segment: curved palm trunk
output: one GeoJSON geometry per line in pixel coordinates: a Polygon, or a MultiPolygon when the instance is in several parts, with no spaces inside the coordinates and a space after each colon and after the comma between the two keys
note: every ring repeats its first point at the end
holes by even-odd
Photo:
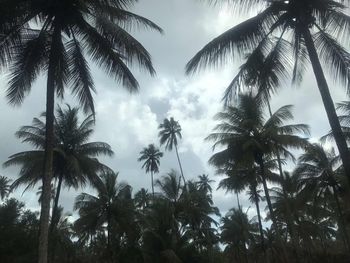
{"type": "Polygon", "coordinates": [[[175,145],[175,149],[177,157],[177,158],[179,165],[181,173],[182,179],[183,177],[184,186],[186,186],[186,182],[183,171],[179,156],[178,152],[177,145],[175,145]]]}
{"type": "Polygon", "coordinates": [[[285,262],[289,262],[286,248],[284,242],[283,242],[281,233],[277,223],[277,220],[274,213],[272,205],[270,196],[267,185],[265,173],[265,168],[264,163],[262,157],[259,158],[259,163],[262,180],[264,191],[270,214],[272,222],[275,228],[276,232],[277,239],[280,245],[281,245],[283,256],[285,262]]]}
{"type": "Polygon", "coordinates": [[[154,184],[153,171],[151,171],[151,179],[152,193],[154,199],[154,184]]]}
{"type": "Polygon", "coordinates": [[[265,246],[265,242],[264,237],[262,223],[260,211],[259,202],[259,197],[257,193],[256,186],[255,184],[252,188],[253,188],[254,199],[256,207],[258,219],[259,229],[261,241],[261,247],[263,251],[265,259],[265,262],[267,262],[267,258],[265,246]]]}
{"type": "Polygon", "coordinates": [[[328,118],[329,123],[331,127],[332,131],[344,168],[347,177],[350,183],[350,153],[344,136],[341,127],[334,105],[329,89],[322,67],[320,63],[316,49],[309,29],[306,26],[303,30],[303,34],[305,41],[306,47],[308,51],[310,59],[322,99],[328,118]]]}
{"type": "MultiPolygon", "coordinates": [[[[50,211],[51,191],[51,187],[53,156],[54,134],[54,111],[55,91],[54,84],[55,86],[54,73],[54,65],[55,61],[51,59],[54,54],[54,50],[51,51],[48,73],[47,84],[46,113],[46,130],[45,135],[46,139],[45,146],[45,155],[44,172],[42,190],[41,212],[40,215],[39,238],[38,257],[38,263],[47,263],[48,255],[48,243],[49,223],[50,211]]],[[[56,36],[57,38],[57,31],[56,36]]]]}

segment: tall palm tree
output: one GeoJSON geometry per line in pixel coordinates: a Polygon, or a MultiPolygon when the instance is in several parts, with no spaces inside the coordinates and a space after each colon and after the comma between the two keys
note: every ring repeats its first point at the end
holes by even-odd
{"type": "Polygon", "coordinates": [[[163,156],[163,153],[159,151],[160,150],[153,145],[155,144],[151,144],[146,148],[145,148],[140,152],[140,156],[138,160],[139,161],[144,161],[142,168],[145,168],[146,172],[147,173],[151,172],[151,177],[152,193],[154,197],[154,178],[153,180],[154,173],[159,173],[160,158],[163,156]]]}
{"type": "Polygon", "coordinates": [[[331,196],[333,197],[335,203],[338,216],[338,223],[344,239],[345,246],[349,249],[349,239],[346,228],[344,218],[343,211],[339,197],[339,190],[340,186],[338,182],[341,181],[342,173],[341,169],[339,169],[339,159],[336,155],[333,149],[327,152],[320,144],[313,144],[306,148],[305,154],[300,155],[298,165],[295,171],[301,178],[299,183],[302,188],[310,195],[316,198],[331,196]]]}
{"type": "Polygon", "coordinates": [[[0,176],[0,199],[2,200],[7,197],[11,190],[10,185],[11,180],[8,178],[4,176],[0,176]]]}
{"type": "MultiPolygon", "coordinates": [[[[53,175],[57,182],[57,187],[52,191],[54,198],[52,213],[52,222],[50,228],[50,233],[58,222],[56,217],[60,194],[62,186],[78,188],[84,186],[88,183],[94,185],[100,180],[97,173],[111,171],[111,169],[99,161],[96,157],[103,156],[112,156],[113,152],[108,144],[103,142],[90,142],[89,139],[93,132],[94,120],[94,116],[90,115],[80,122],[78,116],[79,112],[78,108],[71,108],[68,104],[65,109],[58,107],[56,114],[54,125],[54,136],[53,175]]],[[[34,118],[31,126],[23,126],[16,132],[16,136],[24,142],[34,146],[35,150],[20,152],[9,157],[9,160],[4,163],[5,167],[16,165],[20,166],[19,178],[14,181],[12,185],[14,189],[21,185],[26,185],[26,189],[33,187],[42,180],[45,151],[45,123],[39,118],[34,118]]],[[[42,188],[40,199],[42,202],[42,188]]]]}
{"type": "Polygon", "coordinates": [[[96,186],[97,196],[86,193],[83,193],[77,196],[75,202],[74,209],[79,211],[79,217],[75,223],[76,227],[80,233],[91,233],[91,230],[96,233],[100,230],[107,235],[107,245],[108,261],[112,261],[113,255],[112,242],[118,235],[122,235],[128,229],[127,225],[132,223],[133,219],[132,217],[134,209],[133,202],[131,195],[131,187],[127,184],[117,182],[118,174],[109,173],[101,175],[102,182],[96,186]],[[117,228],[121,233],[112,232],[117,228]]]}
{"type": "Polygon", "coordinates": [[[216,119],[222,122],[214,128],[215,132],[209,135],[207,139],[215,142],[213,147],[221,146],[225,147],[224,150],[214,154],[211,158],[209,162],[219,168],[226,168],[228,163],[237,163],[243,165],[255,163],[259,168],[259,172],[262,182],[266,199],[273,224],[277,232],[279,232],[276,218],[273,209],[267,185],[266,162],[274,156],[276,150],[285,158],[294,158],[289,149],[298,149],[304,147],[307,143],[305,139],[298,136],[297,133],[308,134],[308,126],[303,124],[297,124],[283,125],[284,122],[293,119],[291,111],[291,106],[285,106],[279,109],[269,118],[265,120],[264,113],[264,105],[260,96],[254,96],[250,94],[239,95],[238,103],[236,107],[229,106],[226,110],[217,114],[216,119]]]}
{"type": "Polygon", "coordinates": [[[163,123],[159,125],[159,132],[160,144],[163,145],[165,144],[165,149],[170,151],[174,148],[176,149],[175,150],[180,169],[182,178],[185,185],[187,183],[186,182],[183,171],[177,148],[179,139],[182,139],[181,128],[181,127],[178,121],[175,121],[173,117],[169,118],[171,119],[165,118],[163,122],[163,123]]]}
{"type": "Polygon", "coordinates": [[[73,94],[77,97],[84,110],[94,112],[92,93],[95,89],[85,54],[99,66],[103,68],[108,75],[114,78],[130,91],[133,92],[138,90],[138,83],[128,66],[135,63],[144,68],[153,76],[154,72],[149,53],[127,30],[134,26],[154,29],[161,32],[160,28],[149,20],[128,11],[137,0],[117,1],[92,0],[85,1],[75,0],[71,1],[39,0],[24,1],[20,0],[10,1],[6,0],[2,2],[4,7],[0,12],[1,19],[0,26],[0,66],[9,68],[10,74],[9,86],[7,92],[9,102],[16,105],[20,104],[31,89],[32,85],[41,73],[47,73],[46,103],[46,125],[45,162],[43,182],[43,200],[41,207],[39,249],[39,263],[47,262],[47,244],[50,203],[50,189],[52,174],[54,138],[54,110],[55,92],[58,97],[63,97],[65,86],[69,85],[73,94]]]}
{"type": "Polygon", "coordinates": [[[214,39],[201,49],[191,60],[187,65],[187,73],[194,72],[199,69],[211,65],[216,66],[240,54],[251,53],[247,58],[248,63],[241,68],[239,73],[229,86],[224,97],[229,100],[241,85],[241,81],[257,77],[263,79],[277,87],[279,77],[286,77],[287,73],[292,76],[293,82],[300,82],[307,62],[311,62],[312,67],[332,131],[347,175],[350,181],[350,154],[336,112],[323,69],[327,69],[331,75],[348,89],[350,85],[350,55],[344,46],[346,39],[350,32],[350,17],[346,14],[347,2],[340,0],[307,0],[303,1],[295,0],[286,1],[282,0],[271,1],[259,0],[244,0],[235,2],[230,1],[238,11],[250,11],[258,3],[264,8],[258,14],[246,20],[230,29],[214,39]],[[268,70],[264,71],[256,61],[261,62],[268,70]],[[294,66],[289,62],[294,61],[294,66]],[[324,68],[320,63],[324,62],[324,68]],[[261,78],[260,74],[265,75],[261,78]]]}

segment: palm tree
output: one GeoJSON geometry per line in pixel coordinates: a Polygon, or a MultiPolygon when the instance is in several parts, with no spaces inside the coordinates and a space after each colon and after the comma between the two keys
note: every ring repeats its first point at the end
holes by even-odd
{"type": "Polygon", "coordinates": [[[135,207],[143,210],[147,208],[149,206],[150,202],[150,195],[146,189],[145,188],[141,188],[135,195],[134,197],[135,207]]]}
{"type": "Polygon", "coordinates": [[[341,181],[342,173],[341,169],[339,169],[339,159],[335,154],[334,150],[326,151],[320,144],[313,144],[306,148],[305,154],[300,155],[298,165],[295,171],[301,178],[299,183],[305,192],[316,198],[333,196],[334,199],[338,216],[338,222],[342,235],[343,235],[345,247],[349,249],[349,238],[347,232],[339,196],[339,190],[340,186],[338,182],[341,181]]]}
{"type": "Polygon", "coordinates": [[[2,200],[8,196],[11,190],[10,185],[11,180],[4,176],[0,176],[0,199],[2,200]]]}
{"type": "Polygon", "coordinates": [[[277,232],[279,232],[276,218],[273,209],[267,185],[266,162],[274,156],[277,150],[283,158],[293,158],[292,154],[287,148],[298,149],[303,147],[307,144],[306,140],[296,135],[296,133],[301,133],[308,134],[308,126],[303,124],[283,125],[283,121],[288,121],[292,119],[291,106],[285,106],[279,109],[269,118],[265,120],[264,115],[264,105],[260,97],[249,94],[239,95],[238,105],[235,107],[229,106],[225,111],[218,113],[216,119],[222,122],[215,127],[215,132],[209,135],[207,139],[215,142],[214,147],[221,146],[225,147],[225,149],[213,155],[209,161],[210,163],[219,168],[227,168],[227,164],[232,163],[237,163],[241,165],[250,165],[254,163],[258,165],[266,199],[273,224],[277,232]]]}
{"type": "Polygon", "coordinates": [[[182,194],[183,190],[181,184],[180,177],[176,171],[175,170],[171,170],[159,180],[156,181],[156,185],[160,188],[161,193],[163,197],[171,202],[171,203],[176,204],[179,200],[182,194]]]}
{"type": "MultiPolygon", "coordinates": [[[[56,217],[62,185],[76,188],[85,186],[88,182],[92,185],[94,185],[100,180],[97,173],[111,171],[109,167],[99,162],[97,156],[112,156],[113,152],[108,144],[103,142],[89,142],[89,139],[93,132],[94,120],[94,115],[89,115],[80,124],[78,116],[79,112],[78,108],[71,108],[68,104],[66,109],[58,107],[55,119],[54,134],[53,176],[57,181],[57,186],[52,192],[54,197],[52,217],[52,222],[50,228],[50,234],[58,222],[56,217]]],[[[27,185],[26,189],[33,187],[42,179],[43,175],[42,168],[44,164],[45,148],[45,123],[39,118],[34,118],[31,126],[23,126],[16,132],[16,136],[24,142],[30,144],[35,147],[35,150],[20,152],[9,157],[9,160],[4,163],[5,167],[17,165],[21,166],[19,178],[13,182],[12,186],[14,189],[21,185],[27,185]]],[[[40,201],[42,201],[42,187],[40,193],[40,201]]]]}
{"type": "Polygon", "coordinates": [[[107,234],[107,243],[108,261],[111,261],[113,257],[112,242],[117,236],[117,234],[122,236],[128,228],[127,225],[131,225],[133,220],[132,216],[134,210],[133,201],[131,197],[131,187],[127,184],[117,182],[118,174],[109,173],[101,175],[102,183],[96,186],[97,196],[86,193],[83,193],[76,197],[74,209],[79,211],[79,217],[75,223],[75,225],[79,232],[83,234],[100,231],[107,234]],[[121,233],[112,232],[117,228],[121,233]]]}
{"type": "Polygon", "coordinates": [[[165,149],[170,151],[174,148],[176,149],[175,150],[182,177],[185,186],[186,182],[183,171],[178,152],[178,147],[177,149],[179,139],[182,139],[181,128],[181,127],[178,121],[175,121],[173,117],[169,118],[171,119],[165,118],[163,122],[163,123],[159,125],[160,132],[159,130],[160,145],[164,145],[165,143],[165,149]]]}
{"type": "Polygon", "coordinates": [[[151,177],[152,193],[154,197],[154,183],[153,177],[154,173],[159,173],[160,158],[163,157],[163,153],[159,151],[160,150],[153,145],[155,144],[151,144],[146,148],[145,148],[140,152],[140,156],[138,160],[139,161],[144,161],[142,168],[145,168],[146,172],[147,173],[151,172],[151,177]]]}
{"type": "Polygon", "coordinates": [[[128,67],[135,62],[153,76],[154,72],[149,53],[140,43],[127,32],[130,27],[141,26],[162,32],[160,28],[150,21],[128,11],[137,0],[119,1],[106,1],[102,0],[92,1],[59,1],[33,0],[24,2],[20,0],[12,1],[6,1],[2,3],[5,7],[0,12],[1,21],[0,26],[0,65],[9,68],[10,72],[9,86],[7,90],[7,97],[10,104],[19,105],[31,89],[32,85],[43,71],[47,73],[46,106],[46,125],[45,162],[43,182],[43,201],[41,205],[41,210],[39,248],[39,263],[47,262],[47,245],[50,203],[50,189],[52,174],[54,138],[54,110],[55,92],[58,97],[63,97],[65,86],[70,85],[73,95],[77,97],[84,110],[94,112],[92,93],[95,89],[85,54],[99,66],[103,68],[108,75],[114,78],[131,92],[137,91],[139,86],[136,79],[128,67]]]}
{"type": "Polygon", "coordinates": [[[211,194],[212,192],[211,182],[212,183],[216,181],[210,179],[209,176],[210,175],[203,174],[198,176],[198,180],[197,184],[199,189],[200,190],[204,191],[206,193],[211,194]]]}
{"type": "Polygon", "coordinates": [[[310,60],[317,83],[333,134],[347,175],[350,181],[350,154],[336,112],[326,79],[322,68],[321,61],[333,76],[348,88],[350,84],[350,55],[343,46],[346,37],[349,33],[350,18],[346,13],[345,0],[310,0],[300,1],[296,0],[284,1],[244,0],[233,3],[237,10],[242,11],[251,10],[255,4],[261,4],[264,9],[255,16],[248,19],[225,32],[211,41],[196,54],[187,65],[187,73],[194,72],[202,67],[212,65],[216,66],[239,54],[244,54],[251,52],[247,59],[247,63],[241,68],[239,73],[229,86],[224,96],[228,101],[244,82],[249,85],[251,80],[258,78],[268,82],[270,86],[278,87],[278,77],[285,77],[291,72],[293,82],[301,81],[306,64],[310,60]],[[265,71],[261,65],[266,66],[265,71]],[[289,62],[294,61],[294,66],[289,62]]]}
{"type": "Polygon", "coordinates": [[[248,255],[247,246],[248,248],[252,245],[254,245],[257,233],[257,225],[251,220],[249,220],[247,214],[240,209],[231,209],[226,216],[221,219],[222,223],[221,230],[221,241],[229,246],[225,249],[233,250],[237,256],[237,262],[249,262],[248,255]],[[243,253],[244,259],[240,259],[243,253]]]}

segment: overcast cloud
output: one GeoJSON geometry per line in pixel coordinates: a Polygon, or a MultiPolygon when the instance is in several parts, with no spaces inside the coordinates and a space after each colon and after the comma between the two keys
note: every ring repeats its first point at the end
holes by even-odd
{"type": "MultiPolygon", "coordinates": [[[[96,88],[98,93],[95,97],[97,116],[96,130],[91,140],[108,142],[115,152],[115,157],[102,160],[120,174],[120,180],[129,182],[133,187],[135,192],[142,187],[150,188],[150,179],[141,168],[141,164],[137,162],[139,152],[150,143],[158,144],[157,127],[164,118],[172,116],[181,123],[183,139],[180,143],[180,156],[183,163],[184,173],[187,179],[196,178],[199,174],[207,173],[218,182],[221,178],[214,175],[214,169],[208,166],[207,161],[212,153],[211,144],[204,142],[204,138],[209,134],[214,125],[213,117],[222,107],[220,101],[223,91],[238,69],[239,61],[216,70],[208,70],[191,77],[185,76],[184,69],[186,62],[206,43],[242,19],[223,8],[209,6],[202,1],[190,0],[140,0],[134,11],[152,20],[165,30],[164,36],[154,32],[137,32],[133,33],[150,52],[158,75],[152,78],[141,72],[134,71],[142,87],[138,95],[130,95],[97,68],[92,66],[96,88]]],[[[14,136],[14,132],[22,125],[30,124],[32,119],[44,110],[45,102],[45,79],[39,79],[31,93],[20,108],[9,106],[5,98],[6,78],[4,73],[0,78],[0,116],[1,120],[0,162],[4,162],[10,155],[30,148],[20,143],[14,136]]],[[[309,124],[312,129],[312,138],[317,139],[328,131],[329,127],[313,75],[309,71],[300,88],[285,87],[272,101],[272,107],[276,109],[287,104],[294,104],[295,122],[309,124]]],[[[214,194],[215,203],[223,213],[236,205],[235,196],[217,190],[214,194]]],[[[178,169],[175,152],[166,152],[161,162],[160,173],[156,178],[166,173],[172,168],[178,169]]],[[[30,208],[38,209],[36,188],[21,195],[21,191],[17,191],[14,196],[24,200],[30,208]]],[[[71,191],[62,192],[61,203],[67,210],[71,212],[74,199],[82,190],[71,191]]],[[[331,81],[330,84],[334,101],[347,100],[344,90],[331,81]]],[[[18,170],[14,168],[5,170],[1,168],[0,173],[12,179],[16,179],[18,170]]],[[[244,196],[240,196],[246,208],[250,205],[244,196]]],[[[67,95],[67,101],[73,105],[76,102],[67,95]]],[[[249,214],[254,215],[256,210],[251,209],[249,214]]]]}

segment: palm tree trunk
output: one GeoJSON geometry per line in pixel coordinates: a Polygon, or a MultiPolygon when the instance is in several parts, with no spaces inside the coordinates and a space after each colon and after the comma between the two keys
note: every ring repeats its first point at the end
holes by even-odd
{"type": "Polygon", "coordinates": [[[186,186],[186,182],[183,171],[179,156],[177,146],[175,143],[175,149],[177,157],[177,158],[179,165],[182,178],[183,178],[184,186],[186,186]]]}
{"type": "Polygon", "coordinates": [[[270,214],[272,222],[275,228],[276,232],[277,239],[280,245],[281,245],[283,256],[285,262],[289,262],[286,248],[284,243],[282,240],[282,236],[279,228],[277,224],[277,220],[274,213],[272,205],[271,200],[268,189],[265,174],[265,169],[264,162],[262,158],[263,157],[259,157],[259,163],[262,180],[264,191],[270,214]]]}
{"type": "Polygon", "coordinates": [[[236,197],[237,201],[238,209],[241,210],[240,202],[238,192],[236,192],[236,197]]]}
{"type": "Polygon", "coordinates": [[[58,223],[59,218],[58,217],[58,205],[60,194],[63,178],[63,174],[60,174],[59,176],[54,203],[52,211],[51,222],[49,230],[49,236],[50,240],[49,244],[50,256],[50,262],[54,262],[55,253],[56,241],[53,237],[53,234],[56,227],[58,223]]]}
{"type": "Polygon", "coordinates": [[[111,247],[111,215],[110,206],[111,206],[109,203],[109,207],[107,213],[107,242],[108,258],[107,262],[113,262],[112,256],[113,258],[113,253],[111,247]]]}
{"type": "Polygon", "coordinates": [[[52,211],[51,223],[49,231],[49,235],[53,235],[52,234],[58,222],[57,221],[58,209],[58,205],[60,194],[61,189],[62,185],[63,178],[63,174],[61,174],[59,175],[58,184],[57,186],[55,198],[52,211]]]}
{"type": "Polygon", "coordinates": [[[256,189],[256,185],[255,185],[251,188],[253,188],[254,199],[256,207],[258,219],[259,229],[261,241],[261,247],[263,251],[265,259],[265,262],[267,262],[267,258],[265,246],[265,242],[264,237],[262,223],[260,211],[259,202],[259,197],[256,189]]]}
{"type": "Polygon", "coordinates": [[[54,50],[51,50],[50,61],[48,70],[47,87],[46,110],[46,129],[45,136],[46,140],[45,145],[45,155],[44,172],[42,190],[41,212],[40,217],[39,236],[38,259],[38,263],[47,263],[48,257],[48,244],[49,222],[50,213],[51,191],[51,186],[53,157],[54,135],[54,109],[55,93],[54,66],[55,61],[51,58],[54,56],[54,50]]]}
{"type": "Polygon", "coordinates": [[[151,179],[152,193],[154,199],[154,184],[153,171],[151,171],[151,179]]]}
{"type": "Polygon", "coordinates": [[[328,118],[329,123],[331,127],[332,131],[344,168],[347,177],[350,183],[350,153],[344,136],[341,127],[334,105],[329,89],[322,67],[320,63],[316,49],[309,29],[305,26],[303,30],[303,34],[305,41],[306,47],[308,51],[310,60],[313,68],[314,73],[322,99],[328,118]]]}
{"type": "Polygon", "coordinates": [[[349,245],[349,240],[348,233],[346,228],[346,224],[345,224],[343,215],[339,200],[339,199],[335,186],[333,184],[332,188],[333,190],[333,195],[335,200],[338,212],[339,222],[339,226],[343,236],[343,240],[345,247],[348,251],[350,250],[349,245]]]}

